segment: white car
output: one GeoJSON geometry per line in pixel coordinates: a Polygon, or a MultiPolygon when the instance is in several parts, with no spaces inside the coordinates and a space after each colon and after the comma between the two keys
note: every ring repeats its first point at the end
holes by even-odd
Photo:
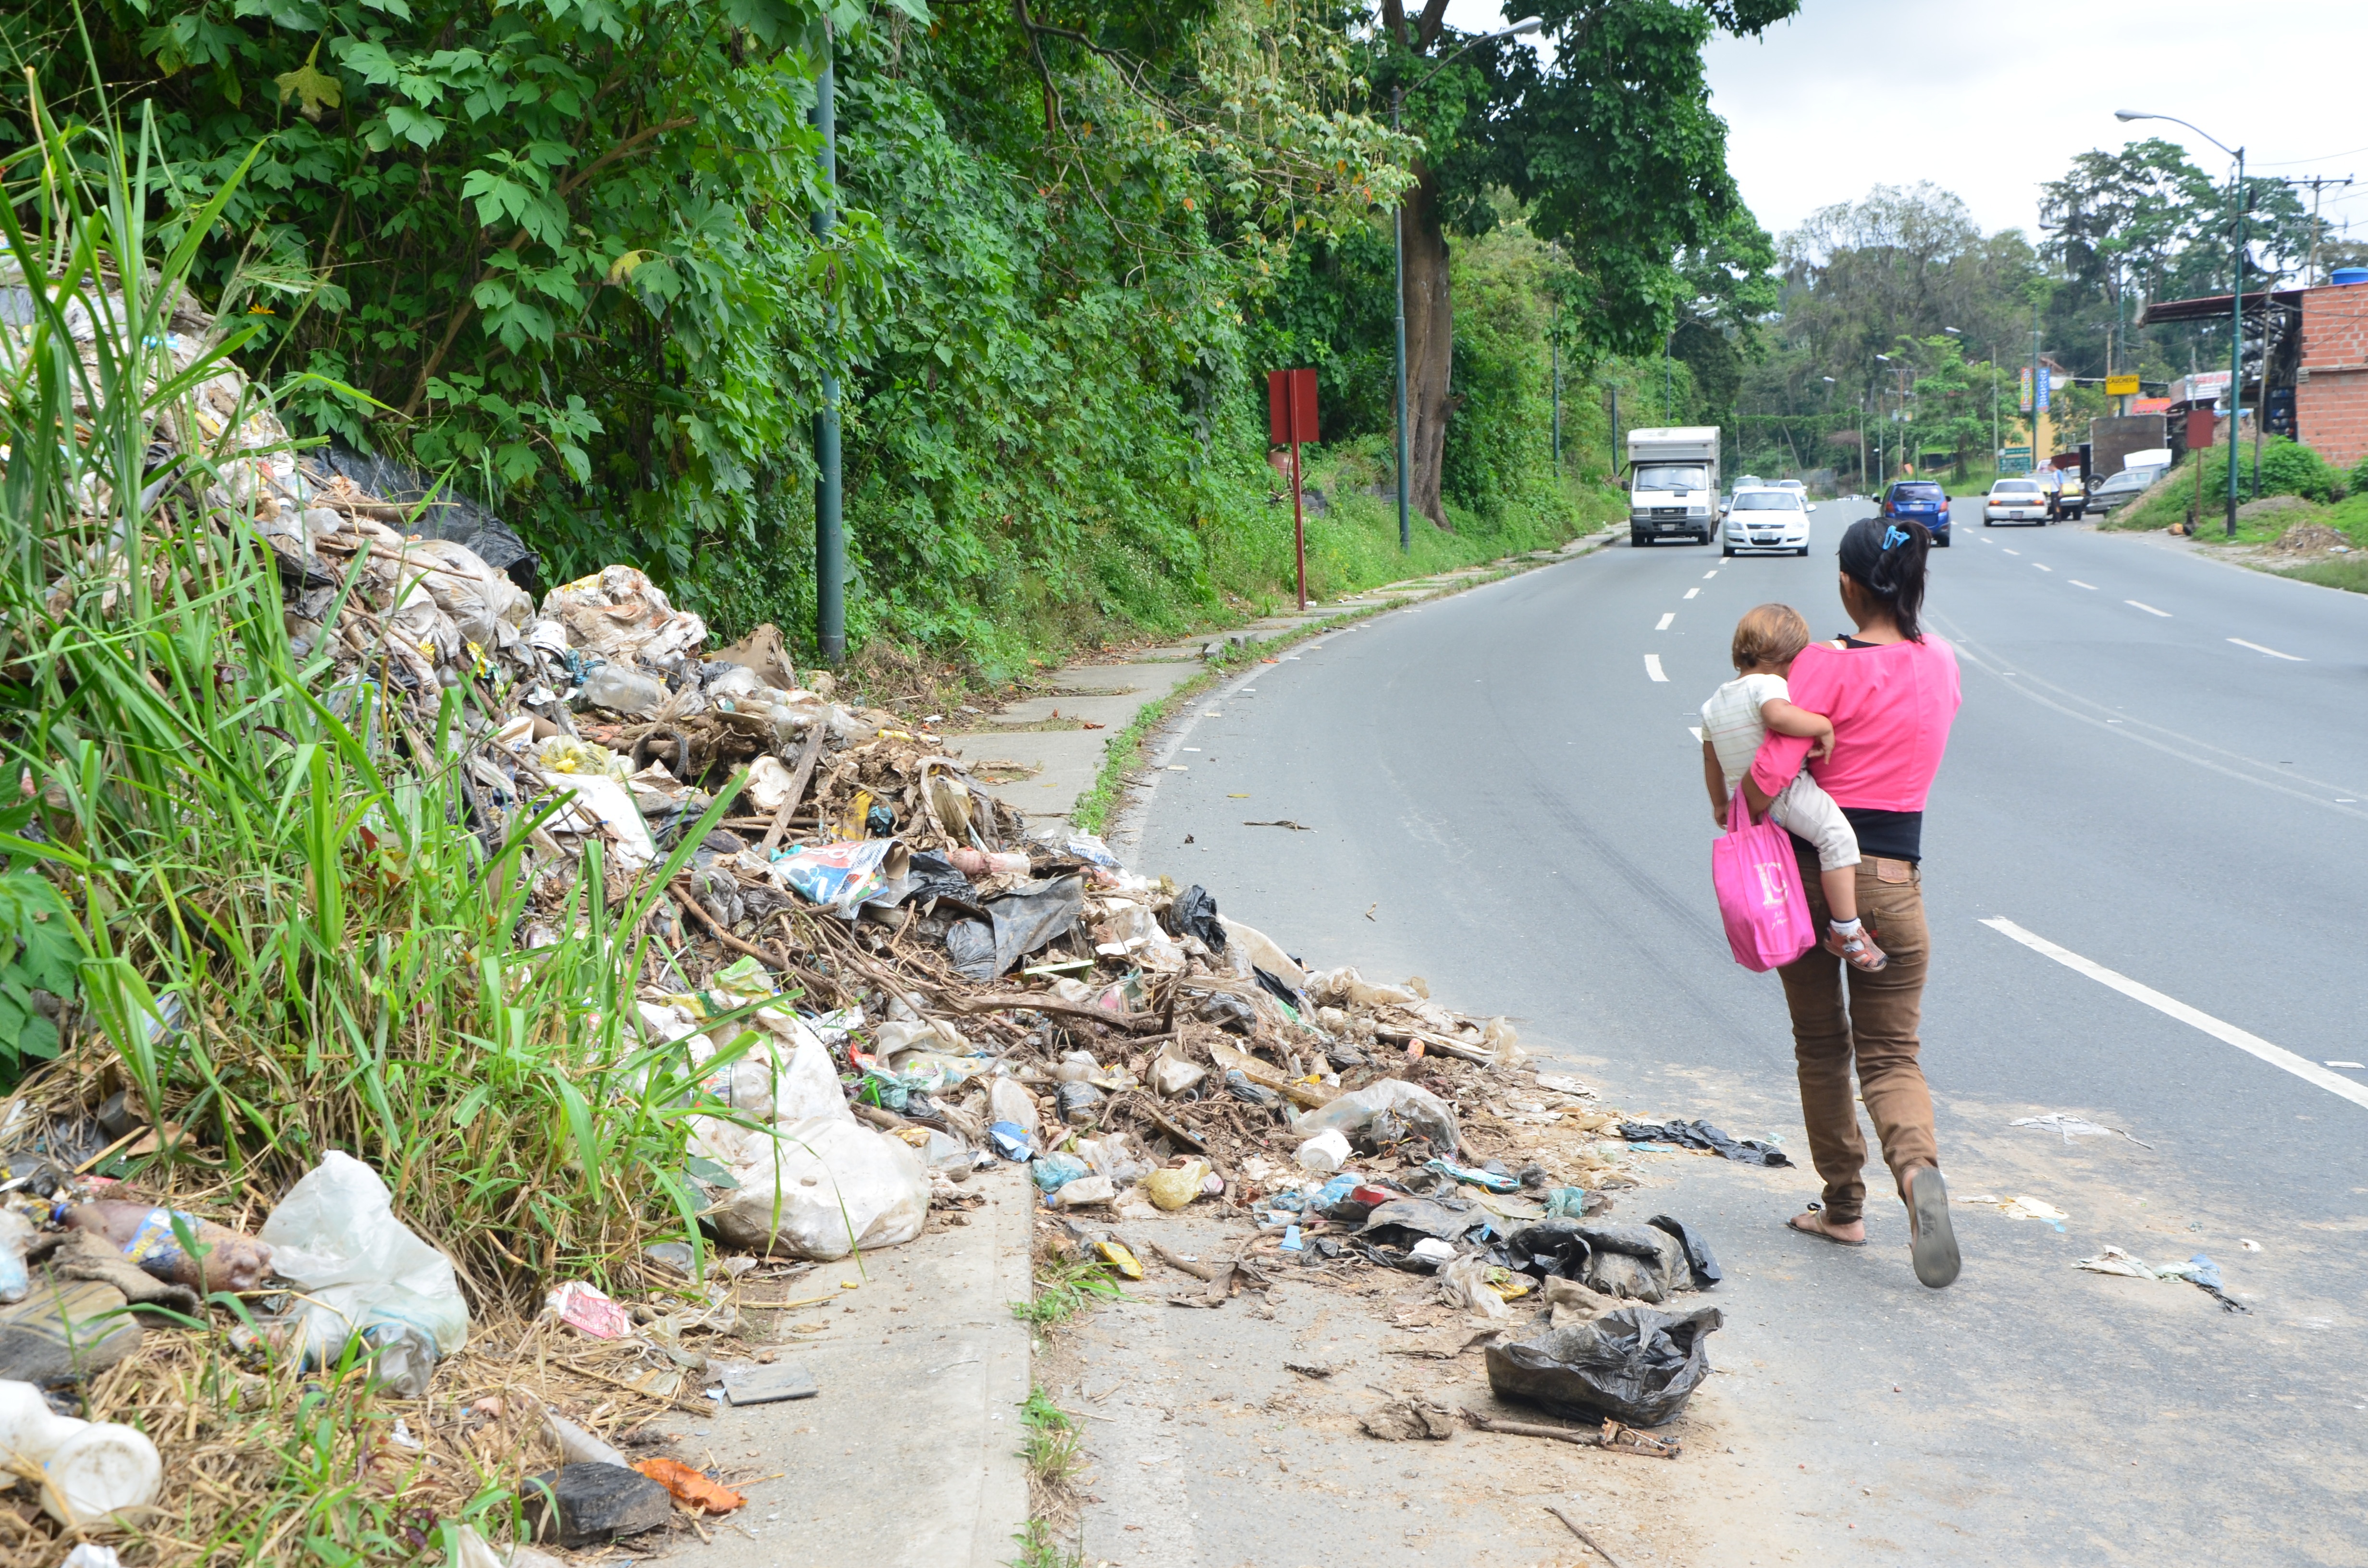
{"type": "Polygon", "coordinates": [[[1748,489],[1738,486],[1723,526],[1723,555],[1731,556],[1748,551],[1775,551],[1804,556],[1809,552],[1810,524],[1807,514],[1816,509],[1792,490],[1770,485],[1748,489]]]}
{"type": "Polygon", "coordinates": [[[2044,525],[2052,520],[2054,498],[2041,481],[2026,478],[2002,478],[1995,482],[1984,501],[1983,523],[1987,528],[2005,521],[2044,525]]]}

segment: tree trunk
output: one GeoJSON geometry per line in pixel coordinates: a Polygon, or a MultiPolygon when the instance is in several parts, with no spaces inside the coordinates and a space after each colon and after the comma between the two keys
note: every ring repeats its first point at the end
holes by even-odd
{"type": "Polygon", "coordinates": [[[1406,322],[1407,386],[1410,504],[1440,528],[1449,528],[1441,502],[1441,472],[1447,423],[1453,410],[1451,385],[1452,338],[1448,244],[1439,217],[1437,176],[1426,165],[1417,164],[1417,185],[1406,194],[1404,209],[1404,306],[1406,322]]]}

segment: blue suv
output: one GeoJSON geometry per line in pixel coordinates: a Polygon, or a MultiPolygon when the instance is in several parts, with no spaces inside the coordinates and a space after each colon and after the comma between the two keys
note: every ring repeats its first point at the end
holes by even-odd
{"type": "Polygon", "coordinates": [[[1936,481],[1913,479],[1895,481],[1887,487],[1882,502],[1880,515],[1886,518],[1912,519],[1923,524],[1931,534],[1934,546],[1947,548],[1951,543],[1949,499],[1941,484],[1936,481]]]}

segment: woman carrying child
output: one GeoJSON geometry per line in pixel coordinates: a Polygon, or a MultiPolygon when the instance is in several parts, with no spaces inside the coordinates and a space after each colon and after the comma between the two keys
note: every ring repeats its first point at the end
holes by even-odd
{"type": "MultiPolygon", "coordinates": [[[[1930,537],[1921,525],[1876,518],[1853,524],[1839,547],[1840,599],[1857,631],[1835,644],[1809,644],[1788,670],[1788,705],[1830,722],[1829,752],[1811,760],[1812,738],[1771,732],[1742,784],[1748,807],[1759,817],[1806,767],[1854,830],[1860,858],[1854,871],[1857,912],[1883,960],[1878,968],[1821,946],[1780,971],[1794,1033],[1797,1073],[1812,1161],[1824,1183],[1823,1203],[1788,1221],[1791,1229],[1844,1245],[1864,1245],[1864,1148],[1852,1092],[1852,1073],[1911,1222],[1915,1274],[1930,1289],[1952,1284],[1961,1267],[1937,1153],[1930,1095],[1918,1061],[1920,1005],[1930,956],[1920,885],[1922,813],[1961,699],[1954,652],[1919,625],[1930,537]]],[[[1814,918],[1833,917],[1812,846],[1795,841],[1814,918]]]]}

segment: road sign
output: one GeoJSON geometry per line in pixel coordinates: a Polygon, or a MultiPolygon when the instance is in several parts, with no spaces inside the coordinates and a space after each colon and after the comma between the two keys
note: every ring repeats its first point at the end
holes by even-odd
{"type": "Polygon", "coordinates": [[[2027,447],[2009,447],[2001,449],[1997,472],[2002,474],[2020,474],[2031,472],[2032,465],[2032,449],[2027,447]]]}
{"type": "Polygon", "coordinates": [[[1317,442],[1316,373],[1313,369],[1295,369],[1269,372],[1270,444],[1277,446],[1317,442]]]}
{"type": "Polygon", "coordinates": [[[1269,372],[1270,441],[1276,445],[1289,444],[1291,455],[1298,607],[1303,612],[1307,608],[1300,446],[1318,439],[1315,369],[1309,368],[1269,372]]]}
{"type": "Polygon", "coordinates": [[[2105,393],[2110,396],[2135,396],[2140,392],[2140,379],[2136,374],[2125,375],[2109,375],[2105,380],[2105,393]]]}

